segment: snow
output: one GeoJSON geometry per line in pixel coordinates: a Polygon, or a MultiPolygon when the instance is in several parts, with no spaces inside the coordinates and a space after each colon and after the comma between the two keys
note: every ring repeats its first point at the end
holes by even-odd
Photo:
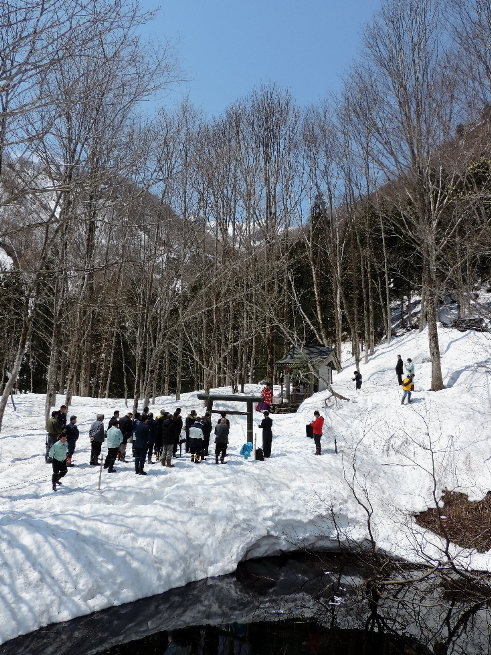
{"type": "MultiPolygon", "coordinates": [[[[75,397],[68,414],[76,413],[81,434],[71,468],[58,492],[51,491],[51,466],[44,464],[44,395],[15,395],[16,411],[9,404],[0,438],[0,524],[1,548],[0,643],[45,625],[162,592],[191,581],[232,572],[241,559],[280,553],[304,546],[337,550],[340,543],[358,548],[369,544],[369,526],[379,549],[414,562],[430,562],[444,558],[445,542],[416,525],[412,515],[433,505],[444,488],[469,494],[470,499],[481,499],[490,487],[491,334],[439,329],[445,390],[429,393],[431,369],[426,332],[413,331],[379,347],[366,365],[362,363],[363,385],[359,392],[354,390],[352,361],[347,360],[341,373],[334,376],[333,387],[350,402],[330,398],[329,390],[308,398],[296,414],[273,415],[273,456],[264,462],[245,460],[238,454],[246,436],[246,417],[232,415],[228,465],[216,465],[213,457],[196,466],[185,456],[175,459],[175,469],[146,464],[147,477],[135,475],[133,463],[119,464],[117,475],[102,473],[102,489],[98,490],[99,468],[89,466],[88,428],[99,412],[106,414],[106,424],[114,409],[125,410],[124,401],[75,397]],[[412,358],[416,369],[414,403],[402,406],[394,368],[397,354],[412,358]],[[321,457],[314,456],[314,443],[305,436],[305,423],[310,422],[316,408],[326,417],[321,457]]],[[[186,394],[177,403],[174,397],[159,398],[151,411],[182,409],[182,415],[204,406],[194,393],[186,394]]],[[[491,571],[491,556],[450,546],[459,566],[491,571]]],[[[221,402],[214,409],[245,409],[242,403],[221,402]]],[[[260,385],[246,385],[246,393],[258,393],[260,385]]]]}

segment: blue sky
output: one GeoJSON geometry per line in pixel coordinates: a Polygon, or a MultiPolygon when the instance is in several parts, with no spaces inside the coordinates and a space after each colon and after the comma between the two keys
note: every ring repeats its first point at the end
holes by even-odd
{"type": "Polygon", "coordinates": [[[140,6],[146,10],[162,7],[157,16],[144,30],[159,38],[177,44],[177,56],[188,82],[180,84],[166,99],[172,102],[187,94],[192,103],[201,108],[210,116],[219,114],[235,100],[246,95],[255,87],[272,81],[291,91],[298,104],[303,105],[315,102],[329,93],[340,90],[342,76],[359,49],[361,28],[380,6],[382,0],[250,0],[246,2],[235,0],[140,0],[140,6]]]}

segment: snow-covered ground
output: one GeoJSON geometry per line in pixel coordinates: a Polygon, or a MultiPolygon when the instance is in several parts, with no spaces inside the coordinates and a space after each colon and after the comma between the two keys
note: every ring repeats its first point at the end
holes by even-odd
{"type": "MultiPolygon", "coordinates": [[[[417,562],[443,557],[443,541],[417,526],[411,515],[433,505],[433,487],[464,491],[473,499],[481,498],[491,487],[491,334],[442,329],[439,333],[446,390],[430,393],[430,368],[426,332],[412,332],[378,348],[368,364],[362,366],[363,388],[357,393],[351,380],[354,367],[348,360],[342,373],[334,376],[334,388],[351,401],[336,400],[324,391],[308,399],[296,414],[273,416],[273,456],[264,462],[245,460],[238,454],[246,436],[246,417],[232,415],[228,465],[216,465],[213,457],[198,465],[191,463],[188,456],[174,460],[175,469],[147,465],[148,476],[135,476],[133,463],[119,464],[117,475],[103,473],[101,491],[98,487],[99,469],[89,466],[88,428],[98,412],[106,413],[106,421],[115,409],[126,410],[121,400],[102,401],[76,397],[68,414],[76,413],[81,433],[72,467],[57,494],[51,490],[51,466],[44,464],[44,395],[16,395],[17,412],[9,405],[0,439],[1,539],[0,643],[42,626],[164,591],[191,581],[233,571],[240,559],[267,555],[304,546],[338,549],[339,541],[355,545],[368,543],[368,515],[377,546],[393,555],[417,562]],[[402,406],[394,368],[397,354],[412,358],[416,368],[414,403],[402,406]],[[315,456],[312,441],[305,436],[305,423],[312,421],[315,408],[326,416],[322,457],[315,456]]],[[[152,411],[182,407],[184,416],[192,409],[202,410],[202,404],[192,392],[177,402],[172,398],[159,398],[152,411]]],[[[491,571],[491,556],[453,548],[460,565],[491,571]]],[[[223,403],[215,409],[245,409],[243,404],[223,403]]],[[[256,393],[260,387],[252,384],[245,391],[256,393]]]]}

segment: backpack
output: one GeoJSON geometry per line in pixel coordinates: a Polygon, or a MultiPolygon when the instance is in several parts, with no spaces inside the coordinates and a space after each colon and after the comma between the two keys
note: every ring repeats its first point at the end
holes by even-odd
{"type": "Polygon", "coordinates": [[[257,448],[255,452],[255,456],[256,460],[260,461],[264,461],[264,456],[263,449],[261,448],[257,448]]]}

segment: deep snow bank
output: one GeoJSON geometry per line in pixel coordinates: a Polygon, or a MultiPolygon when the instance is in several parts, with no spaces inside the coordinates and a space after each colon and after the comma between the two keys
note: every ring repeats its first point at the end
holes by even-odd
{"type": "MultiPolygon", "coordinates": [[[[0,524],[2,593],[0,599],[0,638],[1,642],[46,624],[64,620],[180,586],[189,581],[231,572],[239,560],[303,547],[338,548],[338,541],[359,546],[368,539],[367,514],[378,546],[392,554],[419,562],[442,556],[441,539],[417,527],[411,515],[433,503],[433,486],[464,491],[474,498],[482,497],[491,485],[489,471],[491,335],[440,330],[446,388],[438,393],[428,393],[430,369],[426,333],[412,333],[381,347],[362,370],[364,380],[361,392],[353,391],[351,364],[333,380],[336,389],[351,398],[350,402],[330,400],[327,392],[308,399],[297,414],[274,416],[273,457],[265,462],[244,461],[238,453],[245,439],[245,417],[232,417],[230,456],[227,466],[215,466],[213,458],[197,466],[184,457],[170,470],[154,464],[146,477],[135,476],[132,464],[120,465],[117,475],[103,474],[102,491],[97,491],[98,471],[88,465],[88,428],[96,413],[103,410],[108,418],[114,409],[124,410],[123,402],[75,398],[71,409],[79,418],[81,435],[72,468],[58,493],[51,492],[50,469],[43,461],[44,430],[42,421],[44,396],[16,396],[17,412],[10,407],[0,439],[1,507],[0,524]],[[416,390],[412,406],[401,406],[394,368],[397,353],[416,363],[416,390]],[[316,408],[326,415],[323,457],[315,457],[312,442],[306,438],[304,426],[316,408]],[[339,455],[334,455],[333,438],[337,440],[339,455]]],[[[161,398],[152,409],[183,407],[183,413],[203,407],[194,394],[187,394],[177,403],[171,398],[161,398]]],[[[489,570],[490,556],[454,549],[462,565],[489,570]]],[[[225,402],[221,407],[231,409],[234,404],[225,402]]],[[[245,391],[258,391],[253,384],[245,391]]]]}

